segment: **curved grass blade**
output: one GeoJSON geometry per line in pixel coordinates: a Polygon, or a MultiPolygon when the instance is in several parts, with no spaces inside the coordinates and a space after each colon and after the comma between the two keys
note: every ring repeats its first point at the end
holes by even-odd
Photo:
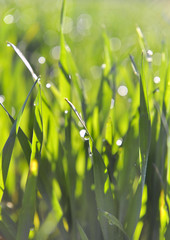
{"type": "Polygon", "coordinates": [[[140,75],[136,65],[134,61],[134,59],[132,55],[128,56],[130,57],[132,68],[134,72],[134,73],[138,78],[139,80],[140,76],[140,75]]]}
{"type": "Polygon", "coordinates": [[[7,42],[7,45],[12,47],[14,50],[18,55],[24,63],[30,72],[32,76],[35,81],[39,79],[37,75],[36,75],[27,59],[25,57],[19,49],[13,44],[9,42],[7,42]]]}
{"type": "Polygon", "coordinates": [[[70,106],[73,110],[76,115],[81,123],[85,129],[86,130],[86,134],[89,136],[93,143],[93,140],[85,124],[85,123],[82,118],[73,104],[66,98],[65,99],[66,101],[70,106]]]}
{"type": "Polygon", "coordinates": [[[109,224],[112,225],[114,225],[119,228],[121,232],[125,235],[126,239],[130,239],[129,238],[123,228],[121,223],[120,222],[116,217],[109,213],[105,211],[100,210],[98,210],[102,212],[101,213],[105,218],[106,216],[106,220],[107,219],[109,224]]]}
{"type": "Polygon", "coordinates": [[[37,180],[39,167],[39,163],[41,158],[41,150],[43,137],[42,118],[42,114],[41,93],[41,87],[39,84],[39,89],[38,94],[35,101],[35,115],[33,131],[32,150],[30,163],[30,167],[28,176],[24,195],[23,200],[21,212],[19,218],[17,234],[17,240],[28,239],[28,237],[30,229],[33,225],[33,221],[36,205],[37,182],[37,180]]]}
{"type": "MultiPolygon", "coordinates": [[[[12,128],[10,132],[10,134],[3,148],[2,153],[2,168],[0,174],[2,174],[2,176],[0,176],[0,180],[1,178],[2,180],[0,184],[1,189],[3,189],[5,185],[8,172],[8,170],[10,162],[16,137],[16,136],[18,133],[19,126],[21,121],[24,110],[29,97],[32,92],[32,91],[38,80],[36,80],[33,85],[22,107],[18,114],[16,119],[13,124],[12,128]]],[[[0,194],[0,200],[2,196],[0,194]]]]}
{"type": "Polygon", "coordinates": [[[81,240],[88,240],[88,239],[83,229],[79,223],[77,223],[78,229],[80,234],[81,240]]]}
{"type": "MultiPolygon", "coordinates": [[[[19,141],[24,153],[28,163],[29,163],[31,154],[31,143],[21,128],[19,127],[18,131],[18,135],[17,136],[19,141]]],[[[12,123],[16,122],[15,121],[15,120],[10,114],[1,102],[0,104],[3,108],[9,117],[12,123]]]]}
{"type": "Polygon", "coordinates": [[[58,222],[57,219],[56,212],[55,214],[52,210],[48,215],[38,231],[35,237],[35,240],[47,240],[49,236],[55,229],[58,222]]]}

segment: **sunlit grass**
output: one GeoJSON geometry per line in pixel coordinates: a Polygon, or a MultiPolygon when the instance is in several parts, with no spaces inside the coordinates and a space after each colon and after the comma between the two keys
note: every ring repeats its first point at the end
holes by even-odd
{"type": "Polygon", "coordinates": [[[33,2],[2,4],[2,18],[0,56],[0,134],[1,138],[0,145],[1,152],[0,159],[0,238],[9,239],[99,239],[170,239],[169,210],[170,205],[169,142],[169,123],[170,119],[169,84],[169,23],[168,3],[159,4],[154,1],[145,2],[131,1],[96,1],[92,2],[56,1],[51,0],[47,3],[38,0],[33,2]],[[11,48],[7,48],[7,41],[11,48]]]}

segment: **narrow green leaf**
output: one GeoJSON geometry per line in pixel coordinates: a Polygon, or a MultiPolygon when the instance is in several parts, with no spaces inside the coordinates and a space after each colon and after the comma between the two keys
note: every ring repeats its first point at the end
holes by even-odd
{"type": "Polygon", "coordinates": [[[135,63],[133,56],[130,55],[130,57],[132,68],[134,72],[134,73],[139,79],[140,76],[139,72],[135,63]]]}
{"type": "Polygon", "coordinates": [[[92,141],[93,143],[93,140],[89,132],[88,131],[87,127],[86,127],[85,123],[82,118],[73,104],[66,98],[65,99],[66,101],[70,106],[73,110],[76,115],[81,123],[85,129],[87,134],[90,138],[92,141]]]}
{"type": "Polygon", "coordinates": [[[7,42],[7,45],[12,47],[14,50],[18,55],[26,66],[30,72],[34,80],[37,81],[38,80],[38,76],[36,75],[27,59],[25,57],[19,49],[13,44],[9,42],[7,42]]]}
{"type": "Polygon", "coordinates": [[[5,207],[0,206],[1,207],[2,207],[1,213],[0,216],[1,221],[0,222],[0,236],[2,235],[6,239],[15,240],[16,238],[16,223],[10,218],[8,213],[5,207]]]}
{"type": "Polygon", "coordinates": [[[63,0],[62,5],[61,13],[60,20],[60,25],[62,29],[64,19],[64,15],[65,5],[65,0],[63,0]]]}
{"type": "MultiPolygon", "coordinates": [[[[28,138],[20,127],[19,128],[18,133],[17,138],[18,136],[19,141],[24,153],[28,163],[29,163],[31,154],[31,144],[28,138]]],[[[14,118],[13,118],[4,106],[4,105],[0,103],[0,104],[3,108],[9,117],[12,123],[16,122],[15,121],[14,118]]]]}
{"type": "Polygon", "coordinates": [[[140,46],[145,55],[146,55],[146,51],[147,47],[146,41],[142,32],[141,28],[138,26],[136,28],[136,33],[137,31],[140,46]]]}
{"type": "Polygon", "coordinates": [[[1,172],[3,179],[3,183],[0,184],[2,184],[1,186],[3,189],[6,181],[9,166],[12,153],[16,137],[16,135],[18,132],[18,131],[22,117],[25,107],[29,97],[31,94],[33,89],[37,82],[38,81],[35,81],[24,103],[20,111],[19,112],[10,132],[10,134],[3,148],[2,153],[2,174],[1,172]]]}
{"type": "Polygon", "coordinates": [[[140,111],[139,130],[140,145],[140,149],[142,160],[142,190],[145,182],[147,164],[149,151],[150,147],[151,135],[151,126],[149,112],[149,108],[147,98],[146,87],[144,83],[144,80],[140,78],[140,111]],[[145,86],[145,90],[144,88],[145,86]]]}
{"type": "Polygon", "coordinates": [[[105,218],[106,216],[106,220],[107,219],[109,224],[112,225],[114,225],[120,229],[122,233],[126,236],[126,239],[129,239],[126,233],[123,228],[121,223],[120,222],[116,217],[109,213],[105,211],[101,211],[101,213],[105,218]]]}
{"type": "Polygon", "coordinates": [[[103,233],[104,239],[118,239],[119,234],[115,226],[111,226],[101,212],[101,211],[105,211],[111,213],[109,214],[115,215],[116,213],[116,206],[114,201],[113,198],[110,186],[110,184],[106,192],[104,192],[105,184],[108,178],[108,174],[102,158],[100,154],[97,150],[94,144],[93,145],[93,151],[92,149],[93,155],[92,157],[93,161],[94,180],[95,186],[95,190],[96,200],[99,216],[100,225],[103,233]]]}
{"type": "Polygon", "coordinates": [[[131,216],[130,220],[129,222],[127,218],[127,230],[129,234],[130,237],[132,237],[139,219],[139,216],[141,207],[142,199],[142,195],[146,177],[146,172],[147,168],[149,151],[150,147],[151,135],[151,126],[149,112],[149,108],[147,100],[146,86],[144,81],[140,76],[140,109],[139,130],[139,142],[140,152],[141,172],[141,178],[136,192],[130,204],[130,206],[128,210],[128,216],[130,216],[130,212],[132,212],[134,208],[135,210],[131,216]]]}
{"type": "Polygon", "coordinates": [[[167,229],[165,235],[165,239],[168,239],[166,240],[170,239],[170,222],[167,227],[167,229]]]}
{"type": "Polygon", "coordinates": [[[37,182],[38,172],[41,155],[41,149],[43,136],[42,127],[42,115],[41,94],[41,87],[39,84],[39,89],[35,102],[35,115],[33,132],[32,149],[30,165],[29,173],[28,176],[24,195],[23,200],[21,212],[19,218],[18,228],[17,233],[17,240],[27,239],[29,234],[30,228],[33,227],[33,221],[36,205],[37,182]]]}
{"type": "MultiPolygon", "coordinates": [[[[35,210],[36,198],[36,190],[37,176],[32,173],[32,171],[31,169],[27,180],[24,196],[23,199],[21,212],[20,212],[18,225],[17,234],[16,240],[19,240],[28,239],[28,237],[30,229],[34,227],[33,222],[34,214],[35,210]]],[[[32,166],[37,164],[38,165],[36,161],[34,159],[34,163],[33,161],[30,163],[32,166]]],[[[33,171],[38,171],[37,169],[33,171]]],[[[33,167],[36,168],[36,166],[33,167]]]]}
{"type": "Polygon", "coordinates": [[[88,239],[83,229],[79,223],[77,223],[78,229],[80,234],[81,240],[88,240],[88,239]]]}
{"type": "Polygon", "coordinates": [[[49,236],[55,229],[58,222],[56,218],[56,215],[52,210],[47,216],[44,222],[43,223],[40,227],[37,233],[36,232],[35,240],[47,240],[49,236]]]}

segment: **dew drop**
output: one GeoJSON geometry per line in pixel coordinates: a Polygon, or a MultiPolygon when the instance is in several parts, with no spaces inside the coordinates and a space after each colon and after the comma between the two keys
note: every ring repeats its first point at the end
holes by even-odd
{"type": "Polygon", "coordinates": [[[86,134],[86,130],[85,129],[81,129],[83,130],[79,130],[81,131],[79,132],[81,137],[84,138],[86,134]]]}
{"type": "Polygon", "coordinates": [[[103,70],[106,68],[106,64],[102,64],[101,67],[102,71],[103,70]]]}
{"type": "Polygon", "coordinates": [[[2,95],[0,95],[0,102],[2,105],[5,100],[5,97],[2,95]]]}
{"type": "Polygon", "coordinates": [[[155,76],[153,81],[154,81],[155,84],[158,84],[160,82],[160,78],[161,77],[155,76]]]}
{"type": "Polygon", "coordinates": [[[111,102],[110,109],[113,109],[115,101],[112,97],[111,102]]]}
{"type": "Polygon", "coordinates": [[[152,62],[153,58],[152,60],[153,52],[150,50],[148,50],[147,53],[147,60],[148,62],[152,62]]]}
{"type": "Polygon", "coordinates": [[[123,141],[121,140],[123,139],[119,139],[116,141],[116,145],[120,147],[121,146],[123,141]]]}

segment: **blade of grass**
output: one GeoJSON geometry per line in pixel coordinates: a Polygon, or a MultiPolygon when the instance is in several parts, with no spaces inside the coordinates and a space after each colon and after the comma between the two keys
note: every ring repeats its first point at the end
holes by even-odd
{"type": "Polygon", "coordinates": [[[85,129],[87,134],[90,138],[92,141],[93,143],[93,140],[89,132],[88,131],[87,127],[86,127],[85,123],[82,118],[73,104],[66,98],[65,99],[66,101],[70,106],[73,110],[76,115],[81,123],[85,129]]]}
{"type": "Polygon", "coordinates": [[[111,214],[105,211],[101,211],[102,215],[107,219],[109,224],[112,225],[113,225],[117,226],[124,235],[125,235],[126,239],[129,239],[119,220],[114,216],[111,214]]]}
{"type": "MultiPolygon", "coordinates": [[[[19,127],[17,136],[19,140],[20,144],[22,148],[28,163],[29,163],[31,154],[31,143],[28,138],[20,127],[19,127]]],[[[9,117],[12,123],[16,122],[15,121],[15,120],[10,114],[4,106],[4,105],[0,103],[0,104],[3,108],[9,117]]]]}
{"type": "Polygon", "coordinates": [[[60,19],[60,23],[61,29],[62,29],[64,18],[65,2],[65,0],[62,1],[62,6],[60,19]]]}
{"type": "Polygon", "coordinates": [[[56,226],[57,222],[58,223],[56,219],[56,215],[52,210],[48,215],[45,220],[36,234],[35,239],[35,240],[39,240],[39,239],[43,240],[47,240],[50,234],[55,230],[56,226]]]}
{"type": "Polygon", "coordinates": [[[5,239],[9,239],[14,240],[16,239],[16,224],[9,216],[9,214],[5,208],[2,208],[2,211],[0,215],[1,220],[0,221],[0,235],[4,236],[5,239]]]}
{"type": "MultiPolygon", "coordinates": [[[[141,76],[139,77],[140,83],[140,103],[139,134],[139,141],[140,155],[139,157],[140,161],[141,174],[136,192],[132,198],[128,211],[125,222],[127,231],[129,237],[132,238],[133,235],[137,224],[138,223],[141,207],[143,190],[145,182],[146,176],[146,172],[147,168],[149,151],[150,147],[151,137],[151,129],[150,116],[149,109],[145,79],[144,80],[141,76]]],[[[141,71],[144,71],[143,67],[141,71]]]]}
{"type": "Polygon", "coordinates": [[[26,66],[30,72],[32,76],[35,81],[39,79],[38,77],[33,70],[30,64],[23,54],[22,53],[15,45],[10,42],[7,42],[7,45],[12,47],[14,50],[18,55],[26,66]]]}
{"type": "Polygon", "coordinates": [[[97,150],[94,144],[93,145],[92,154],[93,164],[94,177],[95,189],[96,201],[98,210],[99,218],[99,220],[103,235],[104,239],[119,239],[120,236],[117,227],[113,226],[109,224],[106,218],[101,212],[101,211],[105,211],[115,216],[116,212],[116,205],[113,198],[108,174],[106,170],[106,168],[101,155],[100,154],[97,150]],[[106,190],[106,182],[108,186],[106,190]]]}
{"type": "Polygon", "coordinates": [[[32,149],[30,164],[30,167],[28,176],[24,195],[23,200],[21,212],[19,218],[17,233],[17,240],[27,239],[29,234],[30,229],[33,225],[33,221],[36,205],[37,182],[38,172],[41,156],[41,150],[43,137],[42,120],[42,113],[41,92],[41,87],[39,84],[39,88],[37,96],[35,102],[35,115],[33,132],[32,149]]]}
{"type": "MultiPolygon", "coordinates": [[[[26,104],[38,80],[36,80],[33,85],[22,107],[20,111],[19,112],[10,132],[10,134],[3,148],[2,153],[2,166],[1,171],[2,177],[1,175],[0,179],[2,179],[0,184],[1,189],[4,189],[8,172],[8,170],[12,154],[15,141],[16,137],[22,117],[26,104]]],[[[0,196],[0,200],[1,198],[3,196],[0,196]]]]}
{"type": "Polygon", "coordinates": [[[83,229],[79,223],[77,223],[78,229],[80,234],[81,240],[88,240],[88,239],[83,229]]]}

